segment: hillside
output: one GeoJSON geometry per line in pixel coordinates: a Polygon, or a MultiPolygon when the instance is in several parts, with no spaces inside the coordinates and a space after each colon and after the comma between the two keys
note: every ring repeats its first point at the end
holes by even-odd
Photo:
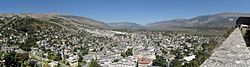
{"type": "Polygon", "coordinates": [[[108,23],[108,25],[114,29],[119,30],[141,30],[145,29],[145,27],[135,23],[129,22],[119,22],[115,23],[108,23]]]}
{"type": "Polygon", "coordinates": [[[25,18],[32,19],[36,20],[45,21],[49,23],[52,23],[63,27],[64,28],[71,29],[75,30],[83,28],[93,28],[106,29],[110,29],[110,27],[106,24],[102,22],[87,18],[83,17],[75,16],[67,15],[51,14],[35,14],[27,13],[24,13],[20,14],[0,14],[1,20],[5,22],[11,19],[16,18],[25,18]]]}
{"type": "Polygon", "coordinates": [[[250,14],[248,13],[217,13],[219,14],[214,14],[198,16],[193,18],[187,19],[176,19],[164,21],[150,23],[145,26],[147,30],[154,31],[167,31],[181,33],[199,34],[204,35],[202,34],[211,35],[222,35],[222,33],[226,33],[225,31],[234,27],[235,21],[236,21],[238,17],[243,16],[250,16],[250,14]]]}
{"type": "Polygon", "coordinates": [[[122,22],[112,23],[108,23],[108,25],[114,29],[123,30],[142,30],[159,31],[179,31],[184,32],[182,31],[195,32],[214,32],[218,33],[222,30],[224,30],[233,27],[238,17],[243,16],[250,16],[250,14],[248,13],[220,13],[216,14],[204,15],[194,17],[189,19],[184,19],[180,18],[171,20],[167,20],[163,21],[150,23],[144,26],[139,25],[139,24],[128,22],[122,22]]]}
{"type": "Polygon", "coordinates": [[[189,19],[177,19],[166,21],[156,22],[148,24],[145,26],[150,30],[175,30],[188,29],[192,29],[209,30],[213,30],[224,29],[230,27],[231,27],[235,24],[235,20],[240,16],[250,16],[250,14],[244,13],[218,13],[220,14],[207,15],[199,16],[189,19]]]}

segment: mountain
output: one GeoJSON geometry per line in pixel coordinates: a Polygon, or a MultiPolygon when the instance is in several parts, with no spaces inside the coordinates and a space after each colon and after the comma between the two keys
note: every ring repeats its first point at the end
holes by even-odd
{"type": "Polygon", "coordinates": [[[107,24],[103,22],[92,19],[84,17],[77,16],[69,15],[60,15],[60,17],[61,17],[73,20],[76,22],[81,23],[79,24],[84,24],[97,27],[100,28],[107,29],[111,29],[108,24],[107,24]]]}
{"type": "Polygon", "coordinates": [[[145,29],[145,27],[135,23],[129,22],[119,22],[115,23],[108,23],[108,25],[114,29],[119,30],[141,30],[145,29]]]}
{"type": "Polygon", "coordinates": [[[223,29],[227,28],[232,27],[234,26],[235,22],[239,16],[250,16],[250,14],[246,13],[221,13],[217,14],[207,15],[199,16],[189,19],[176,19],[167,21],[163,21],[151,23],[146,25],[147,29],[152,30],[182,30],[191,29],[208,30],[212,30],[223,29]]]}
{"type": "MultiPolygon", "coordinates": [[[[47,28],[52,26],[50,25],[54,25],[57,29],[59,27],[62,29],[77,30],[86,28],[93,29],[105,29],[124,30],[142,30],[161,31],[190,31],[191,29],[191,33],[194,29],[196,31],[213,30],[223,30],[234,26],[236,19],[240,16],[250,16],[250,14],[248,13],[222,13],[206,15],[198,16],[193,18],[187,19],[181,19],[181,18],[170,20],[151,23],[150,23],[145,26],[140,25],[135,23],[129,22],[128,22],[106,23],[88,18],[70,15],[54,14],[34,14],[30,13],[14,14],[8,13],[10,14],[0,14],[0,28],[3,28],[9,25],[15,27],[18,25],[28,25],[33,23],[34,22],[42,22],[41,25],[35,23],[29,27],[32,27],[29,29],[34,29],[47,28]],[[9,23],[12,19],[16,19],[14,23],[9,23]],[[29,21],[32,21],[32,23],[26,23],[29,21]],[[46,26],[46,24],[49,24],[50,26],[46,26]],[[28,21],[26,22],[24,23],[23,21],[28,21]],[[45,26],[43,27],[38,27],[40,26],[45,26]]],[[[17,26],[20,27],[22,26],[17,26]]]]}
{"type": "Polygon", "coordinates": [[[180,27],[184,25],[185,25],[185,24],[187,20],[186,19],[182,19],[178,18],[180,19],[176,19],[165,21],[156,22],[147,24],[146,26],[147,30],[166,30],[175,28],[180,27]]]}
{"type": "MultiPolygon", "coordinates": [[[[12,19],[16,18],[20,20],[26,19],[31,19],[37,21],[45,22],[56,25],[61,26],[62,28],[74,30],[85,28],[93,28],[106,29],[110,29],[110,27],[106,24],[103,22],[98,21],[88,18],[76,16],[68,15],[52,14],[37,14],[27,13],[24,13],[20,14],[0,14],[1,21],[6,22],[11,19],[12,19]]],[[[28,21],[30,20],[26,20],[28,21]]]]}
{"type": "MultiPolygon", "coordinates": [[[[6,34],[8,31],[6,31],[7,30],[12,29],[16,31],[27,32],[31,32],[43,30],[47,30],[51,29],[55,30],[59,30],[63,28],[62,26],[58,24],[52,23],[51,22],[37,19],[28,17],[23,17],[16,15],[12,14],[14,15],[1,15],[0,18],[1,23],[0,24],[0,29],[2,33],[5,29],[5,31],[6,34]]],[[[9,33],[11,33],[11,32],[10,30],[9,33]]]]}

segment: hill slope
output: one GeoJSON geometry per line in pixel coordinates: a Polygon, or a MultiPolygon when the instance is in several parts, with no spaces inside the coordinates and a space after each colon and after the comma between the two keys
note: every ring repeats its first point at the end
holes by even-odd
{"type": "Polygon", "coordinates": [[[231,27],[235,24],[235,20],[240,16],[250,16],[250,14],[244,13],[218,13],[220,14],[208,15],[199,16],[189,19],[176,19],[168,21],[164,21],[152,23],[146,25],[147,29],[152,30],[174,30],[191,29],[196,29],[207,30],[211,30],[211,29],[213,30],[222,29],[226,28],[231,27]]]}
{"type": "Polygon", "coordinates": [[[108,25],[114,29],[119,30],[141,30],[145,28],[145,27],[135,23],[127,22],[120,22],[116,23],[108,23],[108,25]]]}
{"type": "Polygon", "coordinates": [[[106,24],[103,22],[98,21],[88,18],[76,16],[67,15],[51,14],[34,14],[28,13],[25,13],[21,14],[0,14],[0,17],[2,17],[2,20],[8,20],[8,18],[10,19],[14,16],[18,16],[20,18],[31,18],[39,20],[45,21],[56,24],[63,26],[66,28],[70,28],[69,27],[76,29],[83,28],[97,28],[106,29],[110,29],[110,27],[106,24]]]}

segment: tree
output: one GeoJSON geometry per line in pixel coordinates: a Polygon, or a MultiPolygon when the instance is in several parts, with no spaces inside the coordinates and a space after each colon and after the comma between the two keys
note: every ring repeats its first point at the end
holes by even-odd
{"type": "Polygon", "coordinates": [[[52,60],[57,61],[62,60],[62,58],[60,54],[58,53],[59,54],[48,53],[48,58],[52,60]]]}
{"type": "Polygon", "coordinates": [[[88,62],[84,61],[81,61],[80,63],[79,61],[77,67],[82,67],[83,66],[88,62]]]}
{"type": "Polygon", "coordinates": [[[117,62],[120,60],[116,59],[112,61],[112,63],[117,62]]]}
{"type": "Polygon", "coordinates": [[[78,62],[82,62],[83,61],[83,57],[80,55],[78,55],[79,59],[78,58],[78,62]]]}
{"type": "Polygon", "coordinates": [[[185,67],[199,67],[198,60],[191,60],[193,61],[189,61],[189,63],[187,63],[184,65],[182,66],[185,67]]]}
{"type": "Polygon", "coordinates": [[[128,48],[126,52],[127,57],[128,56],[132,56],[133,55],[132,50],[134,48],[128,48]]]}
{"type": "Polygon", "coordinates": [[[34,67],[35,67],[36,63],[37,62],[32,60],[30,61],[29,62],[29,66],[34,67]]]}
{"type": "Polygon", "coordinates": [[[4,57],[5,63],[4,61],[5,67],[20,67],[21,65],[22,64],[18,63],[18,59],[16,59],[15,55],[16,57],[16,52],[8,52],[4,57]]]}
{"type": "Polygon", "coordinates": [[[171,66],[176,67],[182,67],[181,62],[178,60],[172,60],[171,62],[171,66]]]}
{"type": "Polygon", "coordinates": [[[97,62],[96,60],[92,59],[91,62],[90,62],[88,67],[101,67],[97,62]]]}
{"type": "Polygon", "coordinates": [[[20,47],[22,50],[27,51],[31,51],[31,49],[29,45],[27,44],[21,44],[20,47]]]}
{"type": "Polygon", "coordinates": [[[154,60],[153,61],[153,65],[156,66],[166,67],[166,59],[164,59],[164,57],[156,55],[156,59],[154,60]]]}
{"type": "Polygon", "coordinates": [[[134,48],[128,48],[126,52],[122,52],[121,55],[123,57],[132,56],[133,54],[132,49],[134,48]]]}
{"type": "Polygon", "coordinates": [[[23,61],[27,61],[29,58],[29,54],[27,53],[17,53],[15,57],[17,59],[20,61],[22,61],[23,64],[23,61]]]}
{"type": "Polygon", "coordinates": [[[1,61],[5,52],[4,51],[0,51],[0,57],[1,61]]]}
{"type": "MultiPolygon", "coordinates": [[[[81,56],[82,55],[83,56],[87,54],[88,54],[88,49],[86,48],[79,48],[81,56]]],[[[75,49],[73,50],[77,50],[79,49],[75,49]]]]}
{"type": "Polygon", "coordinates": [[[121,54],[122,57],[126,57],[126,55],[123,51],[121,54]]]}
{"type": "Polygon", "coordinates": [[[25,43],[20,45],[20,48],[25,51],[31,51],[31,48],[32,46],[36,46],[36,43],[37,39],[35,37],[29,36],[26,41],[25,43]]]}

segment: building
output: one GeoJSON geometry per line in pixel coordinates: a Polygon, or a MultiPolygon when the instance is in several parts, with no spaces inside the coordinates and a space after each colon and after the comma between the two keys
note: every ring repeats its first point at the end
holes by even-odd
{"type": "Polygon", "coordinates": [[[137,63],[138,61],[138,67],[148,67],[152,65],[153,61],[151,59],[144,57],[142,58],[138,58],[137,63]]]}

